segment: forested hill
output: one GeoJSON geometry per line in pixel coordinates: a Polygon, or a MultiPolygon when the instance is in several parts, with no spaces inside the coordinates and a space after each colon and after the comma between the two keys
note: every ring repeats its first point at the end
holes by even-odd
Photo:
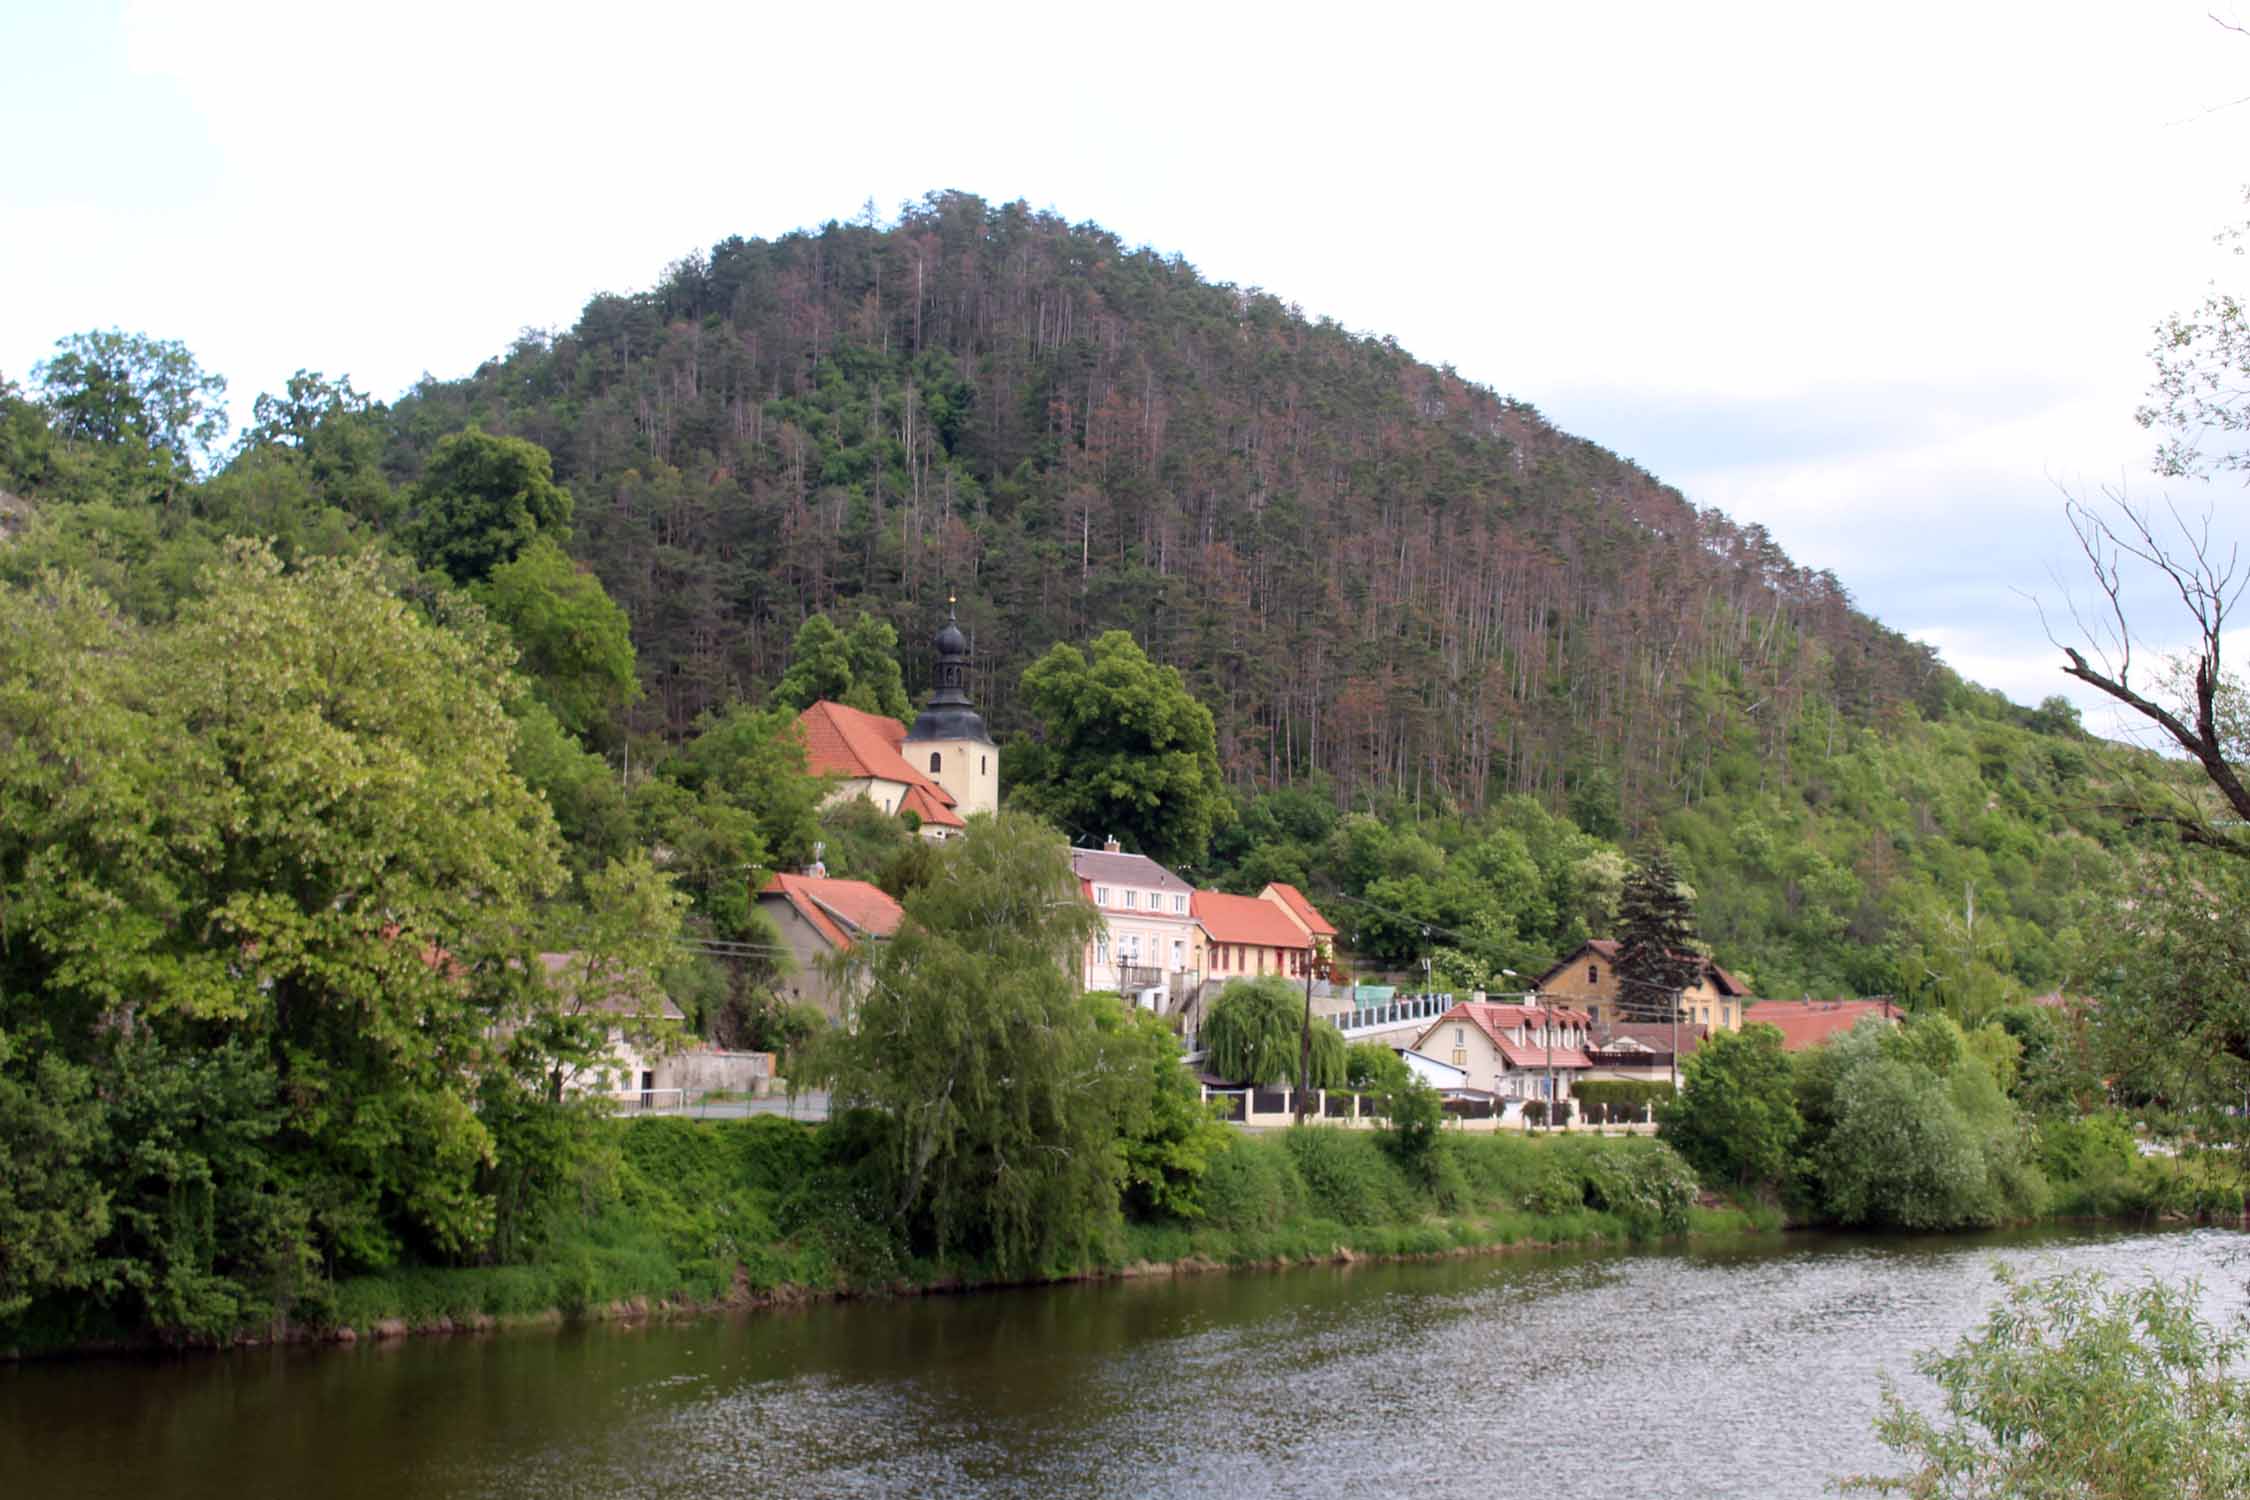
{"type": "Polygon", "coordinates": [[[1691,805],[1723,778],[1766,779],[1809,714],[1826,727],[1877,722],[1907,704],[1934,718],[1970,694],[1921,647],[1854,610],[1836,577],[1796,567],[1764,531],[1695,507],[1628,460],[1553,428],[1537,411],[1260,292],[1217,283],[1101,228],[941,193],[886,227],[842,223],[769,241],[729,239],[674,266],[653,292],[595,298],[568,332],[528,338],[461,381],[423,383],[393,410],[391,470],[409,479],[440,438],[468,422],[544,444],[577,500],[573,547],[629,612],[646,688],[636,728],[679,735],[706,709],[771,685],[807,612],[869,610],[898,627],[915,690],[925,641],[954,593],[978,651],[973,691],[1002,737],[1019,726],[1019,674],[1049,644],[1121,626],[1182,673],[1217,717],[1223,766],[1238,784],[1288,785],[1317,772],[1348,802],[1387,792],[1474,808],[1515,790],[1555,803],[1599,766],[1629,815],[1691,805]]]}

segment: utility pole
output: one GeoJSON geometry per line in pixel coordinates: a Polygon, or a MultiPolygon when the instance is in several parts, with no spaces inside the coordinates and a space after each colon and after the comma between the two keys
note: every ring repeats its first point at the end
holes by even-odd
{"type": "Polygon", "coordinates": [[[1670,991],[1671,1025],[1671,1056],[1670,1060],[1672,1093],[1676,1101],[1679,1090],[1678,1062],[1679,1052],[1679,1018],[1682,994],[1677,987],[1670,991]]]}
{"type": "Polygon", "coordinates": [[[1534,989],[1531,997],[1541,1003],[1541,1012],[1546,1045],[1546,1129],[1555,1128],[1557,1110],[1559,1101],[1556,1097],[1553,1055],[1553,1041],[1554,1019],[1551,1007],[1545,1003],[1538,990],[1534,989]]]}
{"type": "Polygon", "coordinates": [[[1308,950],[1305,966],[1305,1001],[1300,1043],[1300,1068],[1294,1115],[1295,1124],[1302,1126],[1305,1118],[1306,1098],[1309,1091],[1310,1056],[1310,1029],[1312,1017],[1313,981],[1311,955],[1308,950]]]}

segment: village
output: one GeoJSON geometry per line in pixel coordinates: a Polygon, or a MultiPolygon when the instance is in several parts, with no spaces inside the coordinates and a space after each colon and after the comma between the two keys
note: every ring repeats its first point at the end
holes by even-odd
{"type": "MultiPolygon", "coordinates": [[[[1111,837],[1069,853],[1081,897],[1100,919],[1075,976],[1085,992],[1106,992],[1168,1021],[1221,1118],[1251,1129],[1310,1122],[1349,1127],[1381,1124],[1371,1102],[1350,1091],[1314,1089],[1300,1102],[1295,1081],[1229,1078],[1206,1067],[1201,1024],[1232,982],[1280,979],[1303,989],[1306,1025],[1332,1025],[1345,1042],[1385,1046],[1440,1097],[1448,1124],[1467,1130],[1544,1127],[1654,1132],[1653,1099],[1678,1089],[1681,1065],[1710,1035],[1758,1022],[1778,1028],[1786,1052],[1810,1050],[1870,1019],[1895,1026],[1904,1013],[1890,997],[1760,1000],[1716,959],[1685,954],[1692,977],[1663,997],[1633,995],[1614,938],[1591,939],[1563,956],[1515,990],[1455,994],[1354,979],[1340,982],[1339,928],[1294,884],[1270,881],[1253,895],[1206,889],[1111,837]]],[[[807,706],[797,718],[810,772],[834,781],[829,804],[859,798],[941,844],[1000,807],[999,750],[966,693],[969,643],[950,620],[934,638],[935,692],[913,724],[825,699],[807,706]]],[[[830,1025],[851,1025],[856,968],[842,961],[861,944],[886,942],[905,917],[899,900],[867,880],[833,877],[818,863],[765,877],[754,899],[787,950],[786,998],[815,1008],[830,1025]]],[[[678,1023],[683,1017],[667,1000],[660,1015],[620,1015],[610,1034],[613,1069],[587,1069],[586,1084],[622,1080],[609,1096],[631,1113],[688,1108],[711,1094],[786,1092],[772,1054],[731,1052],[678,1039],[661,1049],[639,1043],[650,1022],[678,1023]]],[[[567,970],[567,955],[548,955],[550,970],[567,970]]]]}

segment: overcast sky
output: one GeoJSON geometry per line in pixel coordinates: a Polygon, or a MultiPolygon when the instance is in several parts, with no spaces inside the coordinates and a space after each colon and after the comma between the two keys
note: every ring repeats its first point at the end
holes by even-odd
{"type": "MultiPolygon", "coordinates": [[[[590,293],[646,288],[671,260],[729,234],[770,235],[953,187],[1030,203],[1184,256],[1212,278],[1258,285],[1521,399],[1743,522],[1762,521],[1801,563],[1834,569],[1866,608],[2022,702],[2068,688],[2029,601],[2079,577],[2059,500],[2109,485],[2160,498],[2132,412],[2147,382],[2151,324],[2219,280],[2250,288],[2250,267],[2213,246],[2215,232],[2250,215],[2250,40],[2209,20],[2210,0],[2063,3],[1342,6],[623,5],[63,3],[0,8],[0,122],[13,149],[0,193],[0,372],[21,380],[62,334],[111,324],[185,342],[247,402],[305,366],[393,397],[421,374],[461,375],[527,327],[567,327],[590,293]]],[[[2250,499],[2235,485],[2171,491],[2234,539],[2250,531],[2250,499]]]]}

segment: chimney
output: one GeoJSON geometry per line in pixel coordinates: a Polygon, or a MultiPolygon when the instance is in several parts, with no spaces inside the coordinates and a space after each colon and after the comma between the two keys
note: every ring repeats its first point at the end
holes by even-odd
{"type": "Polygon", "coordinates": [[[1121,845],[1113,834],[1107,838],[1104,847],[1105,852],[1112,853],[1121,853],[1121,845]]]}

